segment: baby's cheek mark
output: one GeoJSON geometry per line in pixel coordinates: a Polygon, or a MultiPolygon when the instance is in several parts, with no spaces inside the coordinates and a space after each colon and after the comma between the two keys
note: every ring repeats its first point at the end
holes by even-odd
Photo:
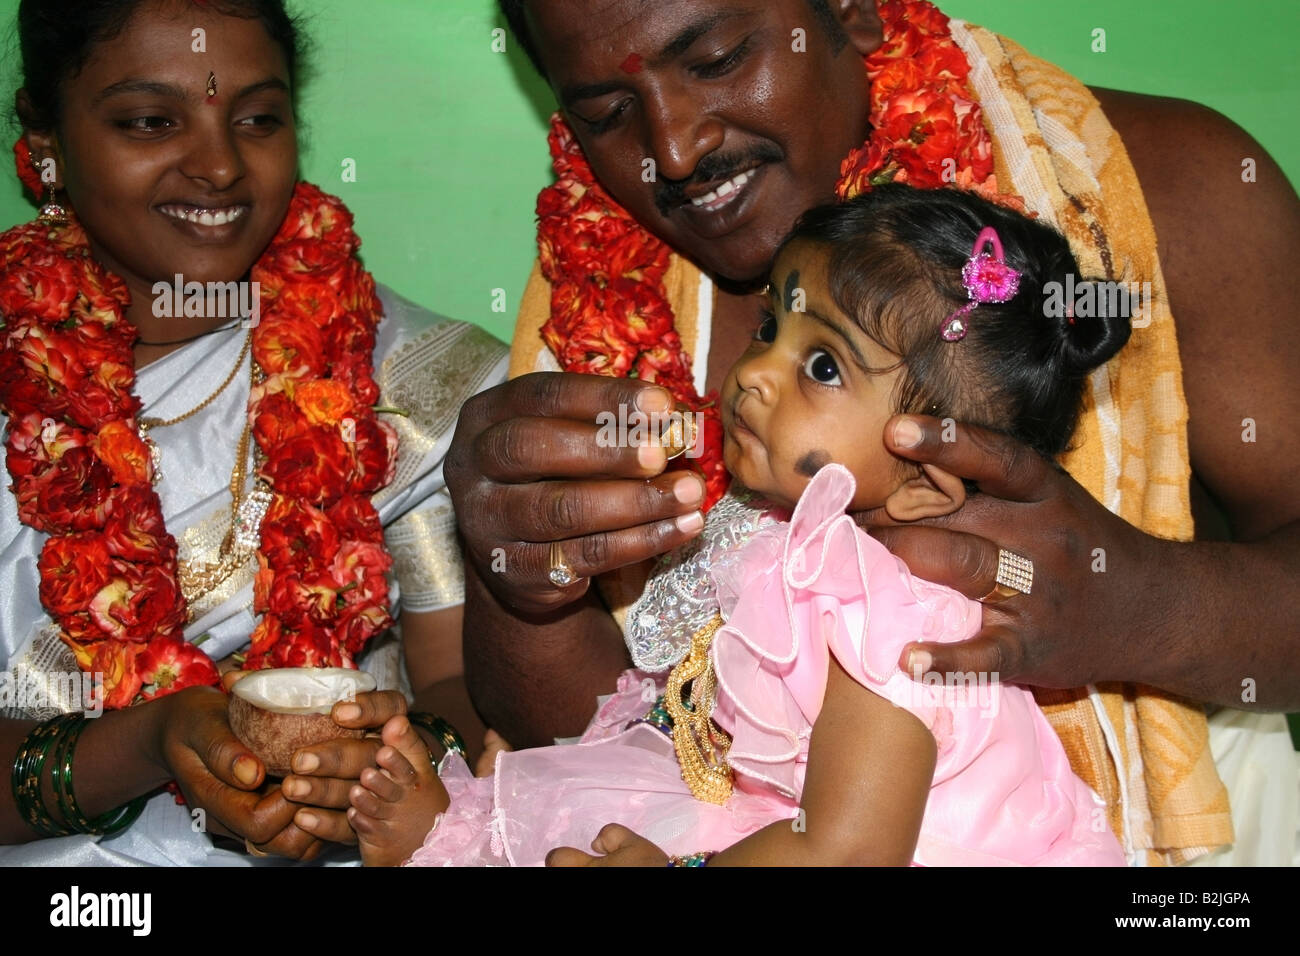
{"type": "Polygon", "coordinates": [[[620,66],[620,69],[627,74],[634,75],[642,71],[643,65],[642,57],[636,53],[630,53],[620,66]]]}
{"type": "Polygon", "coordinates": [[[814,450],[808,452],[799,459],[795,466],[797,472],[809,478],[814,477],[821,468],[830,463],[832,457],[824,450],[814,450]]]}

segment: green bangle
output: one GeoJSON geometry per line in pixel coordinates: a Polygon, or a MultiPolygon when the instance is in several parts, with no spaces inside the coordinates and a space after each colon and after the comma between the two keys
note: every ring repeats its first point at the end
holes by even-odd
{"type": "Polygon", "coordinates": [[[43,723],[32,730],[21,743],[11,771],[11,785],[17,810],[27,824],[42,837],[56,837],[70,835],[73,831],[56,823],[45,804],[41,783],[46,762],[76,719],[76,715],[64,714],[43,723]]]}
{"type": "Polygon", "coordinates": [[[82,715],[64,713],[34,728],[21,744],[11,772],[11,784],[17,809],[25,821],[42,837],[58,837],[81,833],[108,835],[124,830],[140,816],[148,799],[144,795],[93,820],[87,818],[77,804],[72,782],[72,764],[76,743],[89,720],[82,715]],[[51,762],[51,782],[64,824],[57,824],[45,803],[41,784],[47,760],[51,762]]]}
{"type": "Polygon", "coordinates": [[[64,736],[57,751],[52,777],[60,812],[64,819],[76,832],[97,835],[112,835],[129,827],[142,813],[148,797],[143,795],[92,820],[86,817],[76,801],[73,785],[72,765],[75,748],[81,733],[89,721],[83,716],[64,736]]]}
{"type": "MultiPolygon", "coordinates": [[[[425,713],[411,713],[406,716],[412,725],[425,729],[441,744],[447,753],[457,753],[463,760],[468,760],[467,749],[463,739],[453,726],[446,720],[436,715],[425,713]]],[[[438,761],[434,760],[435,766],[438,761]]]]}

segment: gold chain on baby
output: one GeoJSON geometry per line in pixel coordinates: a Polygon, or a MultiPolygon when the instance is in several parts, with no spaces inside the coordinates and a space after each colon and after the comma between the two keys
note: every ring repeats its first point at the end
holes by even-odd
{"type": "Polygon", "coordinates": [[[716,614],[711,620],[693,634],[688,655],[674,667],[669,676],[664,697],[664,707],[672,721],[672,738],[684,780],[696,799],[719,805],[725,804],[732,794],[734,773],[726,760],[732,738],[712,720],[717,690],[716,677],[709,651],[715,634],[724,621],[716,614]],[[690,684],[690,705],[683,700],[686,684],[690,684]]]}

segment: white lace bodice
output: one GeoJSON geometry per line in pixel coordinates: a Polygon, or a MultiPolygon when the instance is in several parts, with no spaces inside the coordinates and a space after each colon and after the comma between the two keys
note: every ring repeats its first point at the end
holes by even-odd
{"type": "Polygon", "coordinates": [[[731,489],[708,513],[703,531],[697,539],[663,556],[656,562],[641,596],[628,610],[625,636],[635,667],[648,672],[666,671],[679,661],[689,649],[692,634],[710,620],[719,609],[711,570],[742,546],[756,530],[777,519],[771,512],[772,506],[733,481],[731,489]]]}

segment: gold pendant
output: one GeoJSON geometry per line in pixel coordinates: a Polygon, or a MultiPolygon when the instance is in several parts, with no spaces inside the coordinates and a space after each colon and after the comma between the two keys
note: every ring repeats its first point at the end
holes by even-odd
{"type": "Polygon", "coordinates": [[[260,547],[260,526],[273,499],[273,494],[264,481],[259,480],[256,486],[239,504],[232,517],[231,524],[219,550],[219,558],[215,563],[199,562],[180,562],[179,569],[180,586],[188,607],[192,608],[197,601],[218,587],[245,564],[260,547]]]}
{"type": "Polygon", "coordinates": [[[673,722],[673,740],[684,780],[695,797],[701,801],[722,805],[730,798],[733,788],[733,771],[725,759],[732,740],[711,718],[716,699],[716,682],[709,651],[712,639],[723,622],[718,614],[713,619],[693,635],[689,653],[670,673],[664,697],[664,706],[673,722]],[[683,694],[687,683],[691,684],[691,706],[684,703],[683,694]]]}
{"type": "Polygon", "coordinates": [[[234,546],[238,551],[252,552],[260,548],[260,527],[263,519],[273,500],[273,495],[264,482],[259,481],[256,487],[241,503],[232,523],[234,546]]]}
{"type": "Polygon", "coordinates": [[[152,485],[157,485],[163,476],[161,469],[162,452],[158,445],[148,434],[151,423],[148,419],[141,419],[137,425],[137,434],[148,450],[151,464],[151,474],[150,481],[152,485]]]}

